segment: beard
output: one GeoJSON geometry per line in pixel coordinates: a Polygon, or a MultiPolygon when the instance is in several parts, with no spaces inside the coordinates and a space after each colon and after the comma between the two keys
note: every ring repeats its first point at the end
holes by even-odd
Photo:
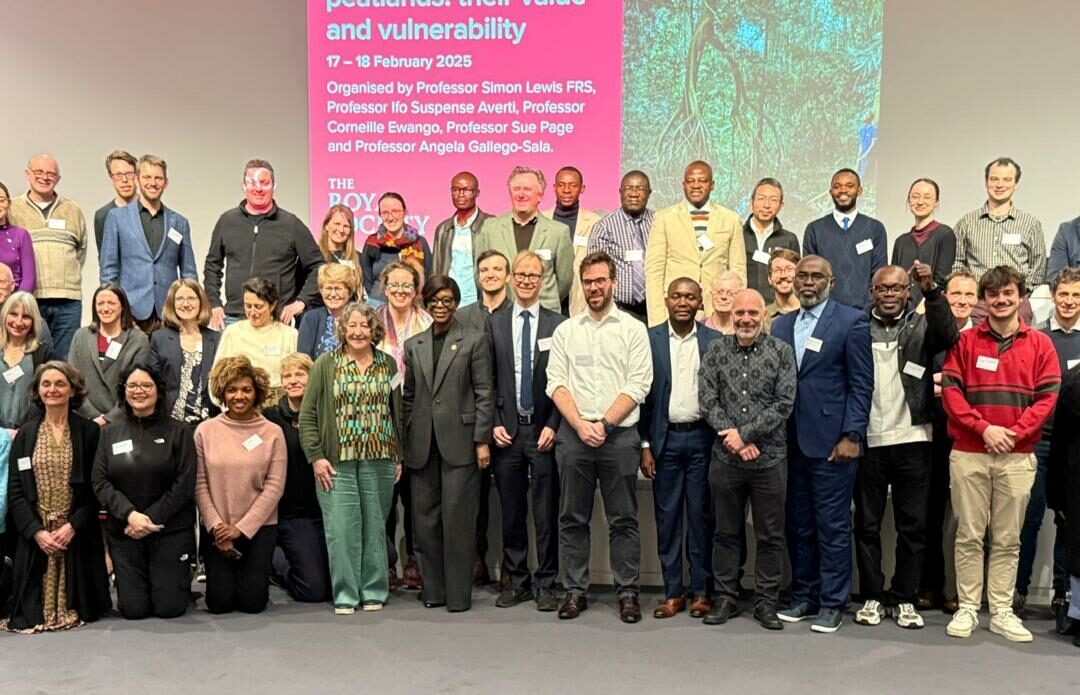
{"type": "Polygon", "coordinates": [[[810,298],[799,295],[800,304],[803,309],[808,310],[820,304],[828,299],[830,294],[830,288],[828,286],[814,297],[810,298]]]}

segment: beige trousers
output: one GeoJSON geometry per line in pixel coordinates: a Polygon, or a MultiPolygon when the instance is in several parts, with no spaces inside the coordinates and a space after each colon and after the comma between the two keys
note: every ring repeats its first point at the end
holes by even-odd
{"type": "Polygon", "coordinates": [[[1011,610],[1017,570],[1020,542],[1020,533],[1036,471],[1036,459],[1033,453],[990,454],[953,451],[950,458],[951,503],[958,522],[955,543],[955,567],[959,606],[978,610],[981,605],[983,587],[984,545],[987,529],[990,533],[990,555],[987,567],[987,595],[991,615],[1003,610],[1011,610]]]}

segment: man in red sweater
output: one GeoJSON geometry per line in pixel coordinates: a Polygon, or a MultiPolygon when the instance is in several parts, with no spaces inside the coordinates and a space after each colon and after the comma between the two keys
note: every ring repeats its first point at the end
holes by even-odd
{"type": "Polygon", "coordinates": [[[986,530],[990,530],[990,554],[987,572],[987,590],[991,617],[990,630],[1014,642],[1030,642],[1033,636],[1011,610],[1018,560],[1020,531],[1036,470],[1034,448],[1041,436],[1043,423],[1054,409],[1061,375],[1053,343],[1044,333],[1030,328],[1019,318],[1018,311],[1026,290],[1024,277],[1012,267],[1000,266],[987,271],[979,282],[978,297],[985,302],[989,313],[985,323],[964,333],[948,355],[942,372],[942,398],[954,444],[950,462],[952,505],[958,520],[955,557],[959,607],[946,629],[949,636],[969,637],[977,626],[983,587],[983,547],[986,530]]]}

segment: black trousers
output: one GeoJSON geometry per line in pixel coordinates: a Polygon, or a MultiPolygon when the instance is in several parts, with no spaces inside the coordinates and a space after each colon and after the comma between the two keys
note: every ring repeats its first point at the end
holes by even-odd
{"type": "Polygon", "coordinates": [[[490,521],[490,500],[492,484],[492,473],[490,469],[480,472],[480,489],[478,503],[478,509],[476,529],[476,559],[482,562],[487,568],[487,555],[489,548],[488,532],[490,521]]]}
{"type": "Polygon", "coordinates": [[[422,469],[412,469],[410,477],[413,507],[416,550],[423,582],[422,596],[425,602],[444,603],[449,611],[464,611],[471,607],[475,553],[475,540],[481,472],[476,465],[452,466],[442,459],[436,446],[432,446],[430,459],[422,469]]]}
{"type": "Polygon", "coordinates": [[[738,595],[740,569],[746,557],[745,524],[746,504],[750,504],[756,541],[755,570],[756,601],[777,602],[783,574],[785,547],[785,511],[787,487],[787,471],[784,463],[763,469],[744,469],[714,460],[710,466],[709,479],[715,523],[713,541],[712,567],[715,581],[715,597],[736,600],[738,595]]]}
{"type": "Polygon", "coordinates": [[[493,447],[493,470],[502,512],[503,561],[509,573],[512,588],[516,589],[535,585],[538,590],[552,591],[558,572],[558,545],[559,479],[552,451],[542,452],[537,451],[537,442],[542,425],[519,425],[517,433],[509,447],[503,448],[493,447]],[[529,544],[527,522],[530,487],[532,496],[533,520],[536,540],[537,568],[534,574],[530,573],[528,565],[529,544]]]}
{"type": "Polygon", "coordinates": [[[275,555],[275,568],[284,579],[284,587],[294,601],[315,603],[330,600],[330,581],[327,550],[322,517],[309,518],[278,518],[277,546],[282,552],[281,563],[275,555]]]}
{"type": "Polygon", "coordinates": [[[860,591],[862,601],[877,600],[890,605],[902,602],[913,602],[919,587],[926,544],[927,503],[930,486],[931,446],[929,442],[911,443],[869,448],[857,471],[854,496],[855,505],[854,532],[860,591]],[[895,568],[889,595],[884,592],[884,576],[882,568],[881,526],[891,485],[896,532],[895,568]]]}
{"type": "Polygon", "coordinates": [[[140,540],[136,540],[110,530],[106,532],[115,575],[118,598],[118,609],[125,619],[142,619],[150,617],[173,618],[185,614],[190,599],[191,567],[195,551],[194,528],[178,531],[152,534],[140,540]]]}
{"type": "Polygon", "coordinates": [[[409,480],[411,474],[409,469],[403,469],[399,481],[395,484],[391,503],[390,512],[387,519],[386,530],[388,549],[388,563],[390,567],[396,567],[399,558],[396,542],[396,537],[398,518],[398,501],[401,500],[406,555],[411,558],[415,556],[412,501],[411,486],[409,480]]]}
{"type": "Polygon", "coordinates": [[[260,613],[266,608],[269,598],[269,577],[274,549],[276,545],[277,525],[263,525],[251,540],[241,536],[233,545],[243,556],[237,560],[227,558],[212,544],[204,549],[204,559],[207,578],[205,594],[206,607],[210,613],[227,613],[237,610],[247,613],[260,613]]]}
{"type": "Polygon", "coordinates": [[[955,587],[946,590],[944,586],[946,577],[944,549],[945,545],[944,528],[945,516],[950,497],[950,466],[949,459],[952,448],[952,441],[947,432],[945,419],[939,420],[935,417],[933,424],[933,434],[927,503],[924,561],[922,567],[920,589],[930,592],[936,600],[945,597],[955,597],[956,593],[955,587]]]}

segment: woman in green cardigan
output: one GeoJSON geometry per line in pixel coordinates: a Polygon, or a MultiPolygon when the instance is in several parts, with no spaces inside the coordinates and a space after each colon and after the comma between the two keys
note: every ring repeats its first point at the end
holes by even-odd
{"type": "Polygon", "coordinates": [[[372,307],[356,302],[346,307],[336,326],[340,347],[319,357],[311,371],[299,415],[300,441],[318,482],[316,490],[323,516],[329,560],[335,614],[351,615],[359,605],[366,611],[381,610],[389,595],[385,529],[394,484],[401,474],[401,447],[399,443],[401,404],[401,378],[393,357],[373,347],[383,339],[385,329],[372,307]]]}

